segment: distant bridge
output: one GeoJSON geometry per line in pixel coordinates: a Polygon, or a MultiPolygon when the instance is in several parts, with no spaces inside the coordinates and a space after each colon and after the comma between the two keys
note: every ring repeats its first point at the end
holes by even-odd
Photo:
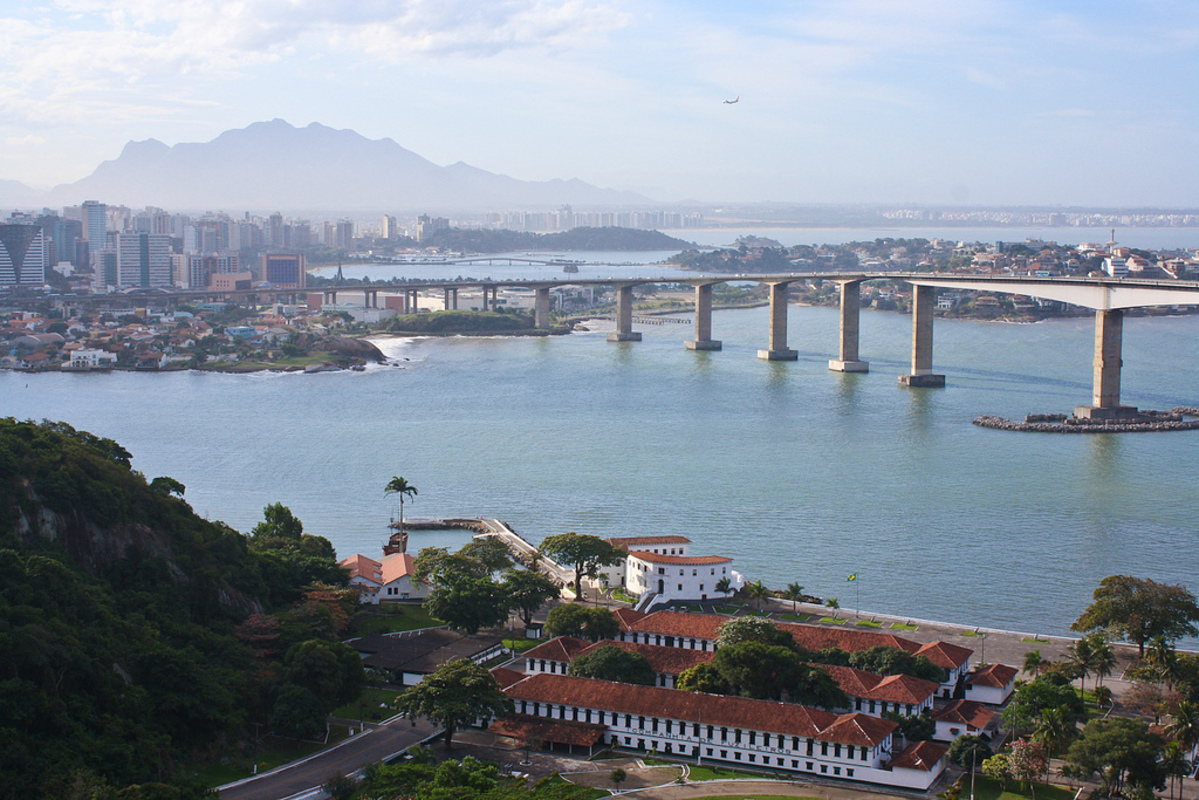
{"type": "MultiPolygon", "coordinates": [[[[944,387],[945,376],[932,371],[935,288],[963,289],[1021,295],[1063,302],[1096,310],[1096,325],[1092,404],[1075,408],[1076,415],[1102,419],[1134,415],[1137,409],[1120,406],[1120,383],[1123,315],[1128,308],[1199,305],[1199,282],[1174,280],[1093,277],[993,276],[898,272],[846,273],[841,271],[760,275],[743,274],[672,277],[474,280],[408,282],[397,286],[319,288],[325,303],[335,303],[338,292],[363,292],[366,307],[378,307],[379,292],[402,293],[401,311],[415,310],[420,293],[443,291],[446,309],[457,309],[460,289],[481,289],[483,311],[497,304],[499,289],[533,290],[535,327],[544,329],[550,326],[550,290],[570,286],[602,286],[616,289],[616,330],[606,337],[613,342],[640,341],[641,334],[633,330],[633,288],[651,284],[683,284],[695,287],[694,339],[684,342],[688,350],[719,351],[723,344],[712,338],[712,287],[719,284],[753,282],[770,287],[769,346],[758,351],[758,358],[775,361],[797,360],[797,352],[787,347],[787,294],[792,283],[832,281],[841,285],[839,357],[829,361],[830,371],[868,372],[868,363],[859,358],[860,287],[863,283],[880,280],[905,282],[912,286],[913,347],[910,371],[898,377],[902,385],[912,387],[944,387]]],[[[164,299],[170,304],[203,298],[243,298],[257,302],[260,297],[297,296],[307,290],[261,288],[234,292],[215,292],[208,290],[124,294],[132,300],[164,299]]]]}

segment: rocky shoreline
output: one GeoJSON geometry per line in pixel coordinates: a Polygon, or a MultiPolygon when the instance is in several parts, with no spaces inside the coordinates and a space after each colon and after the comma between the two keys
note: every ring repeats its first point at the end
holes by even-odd
{"type": "Polygon", "coordinates": [[[1199,429],[1199,407],[1177,407],[1168,411],[1142,410],[1133,418],[1102,420],[1080,418],[1063,414],[1029,414],[1023,423],[992,415],[982,415],[973,420],[974,425],[999,430],[1041,433],[1108,433],[1177,431],[1199,429]]]}

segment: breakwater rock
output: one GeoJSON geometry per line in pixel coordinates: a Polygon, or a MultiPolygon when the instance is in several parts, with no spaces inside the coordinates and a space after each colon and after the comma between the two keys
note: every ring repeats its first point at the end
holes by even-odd
{"type": "Polygon", "coordinates": [[[982,415],[973,420],[974,425],[1000,430],[1046,433],[1108,433],[1157,432],[1199,429],[1199,407],[1178,407],[1168,411],[1142,410],[1133,417],[1105,420],[1080,418],[1063,414],[1029,414],[1023,423],[992,415],[982,415]]]}

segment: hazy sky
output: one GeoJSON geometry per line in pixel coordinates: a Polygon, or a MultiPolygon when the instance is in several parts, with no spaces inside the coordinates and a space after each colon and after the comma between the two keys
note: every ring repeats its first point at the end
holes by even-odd
{"type": "Polygon", "coordinates": [[[1184,0],[1041,2],[1010,0],[748,0],[58,0],[0,0],[0,177],[42,186],[80,179],[132,140],[154,138],[169,143],[208,141],[223,131],[278,117],[300,127],[313,121],[376,138],[387,137],[441,165],[458,161],[523,179],[580,178],[598,185],[639,190],[662,200],[1122,205],[1199,206],[1199,2],[1184,0]]]}

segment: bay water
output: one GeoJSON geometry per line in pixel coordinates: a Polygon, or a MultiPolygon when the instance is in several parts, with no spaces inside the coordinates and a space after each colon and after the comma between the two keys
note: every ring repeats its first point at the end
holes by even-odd
{"type": "MultiPolygon", "coordinates": [[[[982,412],[1021,419],[1028,412],[1065,412],[1090,399],[1093,320],[1089,317],[1031,324],[937,320],[934,366],[948,376],[945,390],[902,390],[895,379],[909,364],[910,317],[888,312],[862,312],[862,355],[872,370],[863,376],[828,372],[838,330],[835,309],[791,307],[789,341],[800,361],[770,364],[755,357],[767,340],[768,312],[763,308],[715,312],[713,337],[724,341],[722,353],[686,352],[690,325],[641,326],[643,342],[608,344],[603,322],[590,331],[549,338],[379,339],[379,346],[400,364],[357,373],[228,375],[201,373],[0,374],[0,416],[60,420],[123,443],[146,476],[170,475],[187,485],[186,498],[199,513],[248,532],[271,501],[287,504],[309,531],[330,538],[342,556],[355,552],[378,556],[397,506],[382,490],[393,474],[405,477],[421,493],[404,507],[408,516],[494,516],[533,541],[570,530],[602,536],[680,534],[692,538],[695,553],[728,555],[739,571],[776,589],[796,580],[811,594],[838,597],[843,607],[1043,633],[1065,633],[1104,576],[1125,573],[1198,587],[1195,475],[1199,432],[1108,435],[1025,434],[984,429],[970,424],[982,412]]],[[[1199,316],[1127,318],[1124,339],[1123,400],[1146,408],[1199,405],[1199,316]]],[[[413,533],[411,547],[461,544],[462,533],[413,533]]]]}

